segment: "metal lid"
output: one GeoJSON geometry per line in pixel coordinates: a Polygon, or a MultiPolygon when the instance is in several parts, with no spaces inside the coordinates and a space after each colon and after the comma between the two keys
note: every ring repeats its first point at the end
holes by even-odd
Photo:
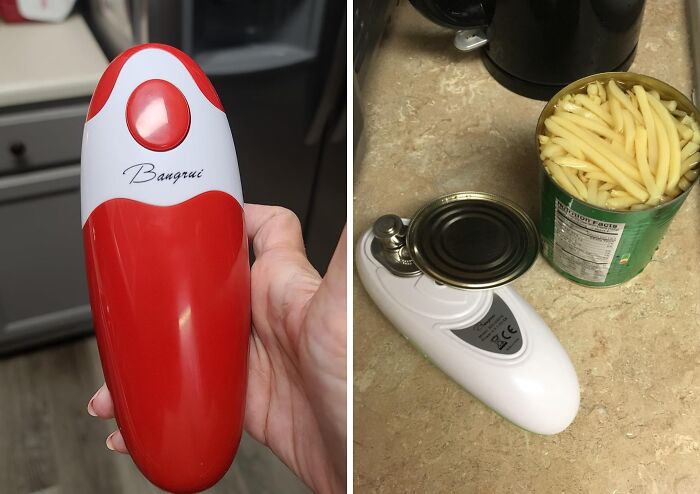
{"type": "Polygon", "coordinates": [[[440,197],[420,209],[411,220],[406,237],[406,242],[411,259],[420,270],[440,282],[460,288],[475,289],[493,288],[512,281],[524,273],[534,262],[538,253],[538,234],[534,223],[520,207],[507,200],[490,194],[477,192],[459,192],[440,197]]]}

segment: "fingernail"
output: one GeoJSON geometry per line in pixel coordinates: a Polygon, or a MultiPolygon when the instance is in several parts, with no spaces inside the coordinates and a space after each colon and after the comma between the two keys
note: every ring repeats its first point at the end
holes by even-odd
{"type": "Polygon", "coordinates": [[[116,431],[115,431],[109,435],[106,440],[106,445],[109,450],[114,451],[115,451],[115,448],[112,442],[112,440],[113,436],[118,432],[116,431]]]}
{"type": "Polygon", "coordinates": [[[98,390],[89,401],[87,405],[87,412],[92,416],[97,418],[97,414],[94,408],[93,403],[95,399],[99,392],[99,390],[98,390]]]}
{"type": "Polygon", "coordinates": [[[95,407],[91,403],[96,400],[95,399],[100,391],[98,390],[92,397],[88,403],[88,413],[94,417],[97,417],[97,412],[95,411],[95,407]]]}

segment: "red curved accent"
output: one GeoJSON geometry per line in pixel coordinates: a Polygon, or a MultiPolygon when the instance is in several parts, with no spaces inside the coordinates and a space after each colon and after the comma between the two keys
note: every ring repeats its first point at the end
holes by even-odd
{"type": "Polygon", "coordinates": [[[250,333],[250,274],[243,211],[238,202],[225,192],[209,191],[174,206],[156,206],[122,198],[105,201],[91,213],[83,229],[90,298],[99,351],[107,384],[114,400],[117,422],[133,460],[146,477],[160,488],[173,493],[199,492],[215,484],[227,471],[237,450],[243,427],[247,376],[248,345],[250,333]]]}
{"type": "Polygon", "coordinates": [[[0,18],[9,23],[12,22],[23,22],[28,20],[23,18],[19,10],[16,0],[0,0],[0,18]]]}
{"type": "Polygon", "coordinates": [[[103,108],[111,93],[122,68],[129,58],[139,51],[150,48],[161,49],[178,58],[188,71],[204,96],[219,110],[224,111],[223,106],[213,86],[206,75],[192,58],[183,52],[169,45],[154,43],[147,43],[129,48],[116,57],[109,65],[100,79],[94,92],[88,109],[87,120],[91,119],[103,108]]]}

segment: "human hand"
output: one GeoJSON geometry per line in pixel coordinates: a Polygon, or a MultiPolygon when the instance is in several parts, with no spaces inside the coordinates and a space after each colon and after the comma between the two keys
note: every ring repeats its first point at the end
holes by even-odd
{"type": "MultiPolygon", "coordinates": [[[[324,280],[307,261],[299,222],[294,214],[284,208],[245,204],[245,217],[248,236],[253,245],[255,260],[251,271],[252,335],[250,341],[249,363],[245,426],[250,435],[267,446],[315,492],[343,492],[345,484],[346,410],[346,234],[344,229],[324,280]]],[[[92,415],[107,419],[114,417],[113,403],[108,390],[104,384],[88,403],[88,411],[92,415]]],[[[106,439],[109,449],[127,453],[127,448],[119,431],[115,431],[106,439]]]]}

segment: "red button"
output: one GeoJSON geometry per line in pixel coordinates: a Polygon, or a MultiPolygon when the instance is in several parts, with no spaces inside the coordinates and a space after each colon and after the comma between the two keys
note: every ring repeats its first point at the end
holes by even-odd
{"type": "Polygon", "coordinates": [[[139,144],[153,151],[167,151],[179,145],[188,133],[190,122],[190,113],[188,103],[184,96],[177,87],[166,81],[158,79],[152,79],[142,83],[133,91],[127,103],[126,112],[127,125],[131,134],[139,144]]]}

